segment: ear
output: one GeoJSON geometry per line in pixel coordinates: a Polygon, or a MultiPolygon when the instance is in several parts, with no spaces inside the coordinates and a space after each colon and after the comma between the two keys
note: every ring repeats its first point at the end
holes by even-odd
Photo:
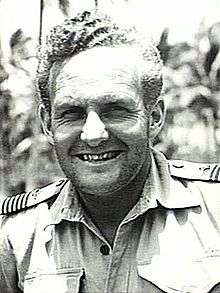
{"type": "Polygon", "coordinates": [[[38,110],[38,114],[40,118],[41,124],[44,134],[48,137],[49,141],[53,146],[54,143],[53,138],[53,134],[51,130],[51,118],[49,112],[48,112],[43,104],[40,104],[38,110]]]}
{"type": "Polygon", "coordinates": [[[155,105],[151,111],[149,124],[150,138],[153,139],[158,135],[162,128],[164,123],[165,117],[165,107],[164,102],[163,100],[159,100],[156,105],[155,105]]]}

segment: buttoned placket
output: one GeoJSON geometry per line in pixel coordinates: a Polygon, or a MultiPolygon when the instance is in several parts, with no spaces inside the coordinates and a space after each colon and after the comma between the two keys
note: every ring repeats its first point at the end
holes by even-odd
{"type": "MultiPolygon", "coordinates": [[[[109,262],[109,265],[107,275],[105,286],[105,293],[110,292],[114,292],[116,288],[118,293],[119,291],[123,292],[126,292],[125,288],[122,287],[128,287],[128,282],[124,282],[121,284],[121,288],[118,288],[118,286],[116,282],[118,273],[119,266],[121,265],[121,260],[125,250],[129,244],[130,244],[128,240],[130,225],[129,226],[129,222],[122,225],[120,225],[117,231],[111,256],[111,258],[109,262]]],[[[126,270],[125,268],[125,272],[129,270],[128,266],[126,270]]]]}
{"type": "Polygon", "coordinates": [[[157,206],[157,204],[153,199],[150,203],[149,199],[141,198],[140,200],[118,227],[116,234],[109,264],[105,286],[105,293],[114,292],[129,292],[129,272],[130,268],[129,266],[129,262],[127,262],[123,270],[126,276],[126,281],[120,282],[122,283],[116,281],[118,276],[118,271],[122,264],[122,260],[125,250],[129,250],[132,257],[134,264],[135,262],[136,249],[135,244],[138,239],[141,232],[142,223],[137,224],[139,230],[135,228],[135,233],[132,235],[135,240],[132,242],[130,238],[132,229],[133,222],[137,221],[141,216],[157,206]]]}

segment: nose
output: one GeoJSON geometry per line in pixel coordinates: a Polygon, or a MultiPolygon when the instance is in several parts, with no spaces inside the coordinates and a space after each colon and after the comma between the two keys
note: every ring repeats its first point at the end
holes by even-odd
{"type": "Polygon", "coordinates": [[[91,147],[97,146],[103,141],[107,140],[109,136],[107,130],[105,129],[105,125],[100,118],[98,114],[94,111],[89,111],[88,115],[87,116],[86,121],[82,129],[82,132],[80,137],[82,141],[85,141],[88,145],[93,146],[91,147]]]}

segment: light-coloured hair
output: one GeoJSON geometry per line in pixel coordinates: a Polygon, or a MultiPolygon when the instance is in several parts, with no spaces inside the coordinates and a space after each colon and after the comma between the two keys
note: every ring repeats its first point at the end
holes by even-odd
{"type": "Polygon", "coordinates": [[[37,88],[40,103],[44,105],[47,111],[51,114],[51,104],[49,87],[50,81],[50,72],[52,67],[57,63],[62,63],[65,59],[78,54],[83,51],[96,47],[104,46],[105,47],[115,47],[125,45],[131,46],[134,45],[139,45],[142,49],[142,54],[143,60],[151,64],[150,68],[146,72],[141,68],[142,75],[140,80],[143,96],[146,97],[147,103],[154,104],[157,100],[161,93],[163,83],[162,78],[162,62],[157,48],[150,42],[144,43],[140,35],[134,27],[123,26],[115,23],[112,18],[99,12],[94,11],[88,12],[86,11],[71,19],[66,19],[63,24],[55,26],[50,32],[46,39],[45,43],[39,48],[39,60],[37,74],[36,78],[37,88]]]}

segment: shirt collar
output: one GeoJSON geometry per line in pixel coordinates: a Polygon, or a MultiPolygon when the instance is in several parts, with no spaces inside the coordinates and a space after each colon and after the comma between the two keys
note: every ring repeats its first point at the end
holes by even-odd
{"type": "Polygon", "coordinates": [[[192,183],[178,179],[173,178],[170,174],[168,161],[162,153],[152,148],[151,159],[151,166],[149,174],[144,185],[143,191],[139,201],[133,209],[129,213],[126,217],[125,221],[135,218],[139,215],[144,213],[148,210],[160,206],[162,206],[167,209],[178,209],[185,208],[196,207],[200,205],[200,194],[198,189],[192,183]]]}
{"type": "MultiPolygon", "coordinates": [[[[200,195],[199,191],[195,188],[193,183],[184,179],[183,180],[174,178],[170,175],[168,162],[164,155],[152,148],[152,161],[150,179],[151,192],[153,193],[159,203],[166,208],[171,209],[188,208],[198,206],[200,205],[200,195]]],[[[147,195],[144,189],[144,193],[147,195]]]]}
{"type": "MultiPolygon", "coordinates": [[[[155,208],[160,205],[168,209],[176,209],[200,206],[199,193],[195,187],[194,189],[191,183],[190,187],[186,181],[182,182],[181,180],[172,178],[170,174],[168,162],[162,153],[161,153],[152,148],[151,159],[151,166],[150,171],[145,183],[140,199],[133,209],[129,213],[125,219],[135,217],[143,213],[150,208],[155,208]]],[[[81,222],[85,217],[85,213],[82,207],[76,191],[70,182],[68,182],[50,209],[51,219],[51,224],[58,224],[62,219],[81,222]]]]}
{"type": "Polygon", "coordinates": [[[83,209],[78,199],[78,195],[75,189],[71,183],[70,180],[68,183],[57,198],[55,202],[53,204],[50,209],[51,221],[49,224],[58,224],[62,219],[74,221],[81,221],[84,215],[83,209]]]}

